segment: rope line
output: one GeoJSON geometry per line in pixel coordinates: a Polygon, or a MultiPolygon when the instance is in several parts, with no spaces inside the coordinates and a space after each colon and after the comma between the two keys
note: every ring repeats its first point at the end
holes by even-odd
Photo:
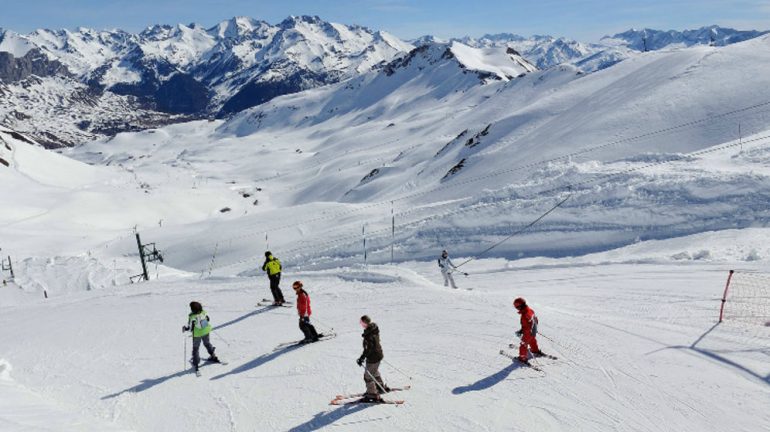
{"type": "MultiPolygon", "coordinates": [[[[739,146],[745,143],[750,143],[770,139],[770,134],[752,139],[680,155],[678,158],[655,162],[641,166],[628,169],[600,175],[592,179],[544,190],[530,196],[518,197],[516,199],[531,199],[538,196],[572,189],[579,186],[584,186],[615,177],[674,162],[678,162],[687,158],[709,154],[739,146]]],[[[572,195],[571,191],[569,195],[529,224],[483,251],[479,252],[476,257],[483,255],[513,237],[522,233],[536,224],[565,203],[572,195]]],[[[397,225],[397,228],[405,228],[411,225],[423,223],[431,219],[440,219],[477,209],[474,205],[439,214],[432,214],[420,219],[397,225]]],[[[352,235],[314,244],[314,246],[323,246],[342,242],[355,238],[346,244],[350,244],[359,239],[361,235],[352,235]]],[[[377,235],[387,235],[392,228],[386,228],[370,232],[370,240],[377,239],[377,235]]],[[[287,255],[307,247],[303,246],[285,251],[287,255]]],[[[225,265],[219,268],[224,268],[247,261],[248,259],[225,265]]],[[[477,258],[472,258],[456,266],[459,267],[477,258]]],[[[409,210],[398,214],[403,215],[413,212],[409,210]]]]}

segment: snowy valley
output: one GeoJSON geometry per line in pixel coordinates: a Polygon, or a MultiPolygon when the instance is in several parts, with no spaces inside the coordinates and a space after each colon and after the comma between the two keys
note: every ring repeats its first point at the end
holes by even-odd
{"type": "MultiPolygon", "coordinates": [[[[0,106],[6,116],[0,131],[0,257],[9,261],[0,295],[0,429],[12,431],[290,430],[687,431],[721,430],[758,431],[770,429],[770,324],[770,315],[716,322],[729,269],[736,270],[736,284],[766,270],[770,254],[770,95],[770,34],[750,33],[629,31],[589,45],[557,38],[501,35],[443,41],[430,37],[408,42],[362,27],[331,24],[314,17],[293,17],[276,26],[240,17],[206,30],[200,26],[152,27],[138,36],[122,32],[0,33],[0,49],[19,59],[39,48],[50,76],[30,75],[0,82],[0,106]],[[387,383],[412,389],[386,395],[404,405],[328,405],[337,394],[363,392],[359,317],[366,313],[379,323],[386,362],[380,369],[387,383]],[[261,265],[267,249],[283,262],[282,290],[292,302],[291,281],[301,280],[312,297],[314,325],[336,338],[304,346],[275,347],[300,338],[296,309],[255,305],[270,293],[261,265]],[[535,360],[542,370],[526,368],[498,354],[516,340],[518,317],[510,302],[523,295],[540,317],[541,349],[559,358],[535,360]],[[201,378],[189,373],[190,339],[180,332],[192,300],[201,301],[211,317],[216,353],[230,363],[203,365],[201,378]],[[205,99],[179,102],[200,110],[164,110],[137,90],[147,85],[159,93],[175,77],[173,94],[207,93],[205,99]],[[150,280],[130,283],[141,272],[136,234],[159,249],[164,259],[149,266],[150,280]],[[444,248],[459,265],[456,290],[444,286],[435,260],[444,248]],[[76,126],[83,120],[106,129],[76,126]],[[284,91],[264,87],[279,80],[284,91]]],[[[756,298],[770,314],[770,290],[761,283],[756,298]]]]}

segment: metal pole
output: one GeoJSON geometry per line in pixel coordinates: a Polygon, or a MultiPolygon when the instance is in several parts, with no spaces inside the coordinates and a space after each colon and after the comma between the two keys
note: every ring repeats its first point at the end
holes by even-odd
{"type": "Polygon", "coordinates": [[[734,273],[734,270],[730,270],[729,273],[721,302],[719,321],[721,323],[723,319],[723,312],[727,294],[729,287],[731,279],[734,273]]]}
{"type": "Polygon", "coordinates": [[[386,389],[384,388],[382,384],[380,384],[372,374],[366,368],[366,366],[361,366],[364,368],[365,372],[374,382],[379,389],[382,390],[383,393],[387,393],[386,389]]]}
{"type": "Polygon", "coordinates": [[[383,359],[383,363],[384,362],[392,368],[406,377],[411,381],[412,379],[412,377],[402,371],[387,361],[383,359]]]}
{"type": "Polygon", "coordinates": [[[8,264],[10,272],[11,278],[14,279],[15,279],[15,277],[12,265],[11,258],[12,257],[8,256],[8,264]]]}
{"type": "Polygon", "coordinates": [[[141,262],[143,271],[143,276],[146,281],[148,281],[149,280],[148,273],[146,265],[144,252],[143,249],[141,242],[139,233],[137,231],[136,236],[136,238],[141,262]]]}
{"type": "Polygon", "coordinates": [[[392,226],[392,230],[391,251],[391,265],[393,264],[394,260],[394,254],[395,232],[395,217],[394,212],[393,201],[391,201],[391,206],[392,226]]]}
{"type": "Polygon", "coordinates": [[[365,228],[365,225],[366,224],[362,225],[362,229],[363,247],[363,252],[364,262],[366,265],[367,260],[366,245],[365,228]]]}

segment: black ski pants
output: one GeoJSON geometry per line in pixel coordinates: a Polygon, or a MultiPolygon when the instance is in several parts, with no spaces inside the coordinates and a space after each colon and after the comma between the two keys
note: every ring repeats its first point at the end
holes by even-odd
{"type": "Polygon", "coordinates": [[[199,349],[202,342],[208,353],[210,357],[214,357],[215,346],[211,345],[209,338],[209,335],[205,335],[201,337],[193,337],[192,351],[193,361],[193,365],[197,368],[200,362],[199,349]]]}
{"type": "Polygon", "coordinates": [[[277,302],[285,302],[283,295],[279,287],[280,282],[281,272],[273,275],[268,275],[270,283],[270,287],[274,301],[277,302]]]}
{"type": "Polygon", "coordinates": [[[314,341],[318,339],[319,335],[314,327],[310,322],[309,317],[299,318],[299,329],[303,332],[305,340],[310,340],[314,341]]]}

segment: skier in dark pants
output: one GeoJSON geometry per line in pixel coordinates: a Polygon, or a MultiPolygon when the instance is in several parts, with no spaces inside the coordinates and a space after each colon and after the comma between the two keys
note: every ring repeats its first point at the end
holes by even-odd
{"type": "Polygon", "coordinates": [[[270,283],[270,287],[274,301],[274,305],[282,305],[286,302],[279,287],[282,268],[279,260],[273,256],[270,251],[265,251],[265,261],[261,269],[267,273],[270,283]]]}
{"type": "Polygon", "coordinates": [[[188,321],[187,325],[183,326],[183,332],[192,331],[193,336],[192,353],[192,363],[196,373],[199,369],[200,358],[199,355],[199,349],[202,341],[209,355],[207,361],[214,362],[220,362],[215,353],[215,347],[209,342],[209,335],[212,329],[207,313],[203,310],[202,306],[199,302],[193,301],[190,305],[191,312],[188,316],[188,321]]]}
{"type": "Polygon", "coordinates": [[[301,281],[295,281],[292,286],[297,296],[297,308],[299,316],[299,329],[303,332],[304,338],[300,343],[308,343],[317,342],[319,339],[319,335],[314,327],[310,322],[310,317],[312,313],[310,302],[310,298],[307,292],[303,289],[303,285],[301,281]]]}
{"type": "Polygon", "coordinates": [[[366,392],[361,402],[378,402],[382,400],[380,393],[385,393],[391,390],[384,383],[378,370],[380,363],[384,357],[383,351],[380,344],[379,331],[377,324],[372,322],[368,316],[365,315],[360,318],[360,323],[364,330],[362,335],[363,339],[363,352],[356,362],[360,366],[364,366],[364,361],[366,362],[364,375],[364,379],[366,386],[366,392]]]}

